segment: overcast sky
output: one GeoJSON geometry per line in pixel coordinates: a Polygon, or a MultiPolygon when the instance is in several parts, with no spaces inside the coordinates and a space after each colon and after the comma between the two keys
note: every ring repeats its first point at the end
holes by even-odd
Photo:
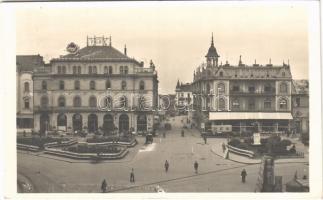
{"type": "Polygon", "coordinates": [[[96,3],[97,7],[86,8],[75,4],[63,4],[59,7],[39,6],[29,7],[22,7],[17,11],[16,20],[17,54],[40,54],[47,60],[67,53],[65,49],[68,43],[73,41],[81,47],[86,46],[86,36],[108,36],[112,35],[112,45],[122,52],[126,43],[128,51],[128,56],[133,57],[140,61],[144,61],[147,68],[151,58],[154,62],[159,76],[159,93],[174,93],[176,83],[178,79],[183,82],[192,82],[193,72],[199,64],[205,61],[205,56],[210,45],[212,31],[214,35],[215,46],[223,63],[228,60],[230,64],[237,65],[240,54],[244,63],[252,64],[256,58],[258,64],[268,64],[270,57],[273,64],[280,65],[289,58],[293,77],[297,79],[308,79],[308,15],[306,7],[299,5],[288,5],[285,1],[284,5],[255,4],[251,5],[244,2],[224,4],[205,2],[176,3],[156,2],[152,3],[142,2],[137,4],[131,3],[96,3]]]}

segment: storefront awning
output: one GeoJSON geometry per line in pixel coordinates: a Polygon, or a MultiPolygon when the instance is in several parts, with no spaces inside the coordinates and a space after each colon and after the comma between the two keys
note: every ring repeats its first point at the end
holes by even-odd
{"type": "Polygon", "coordinates": [[[265,119],[272,120],[289,120],[293,119],[291,113],[270,112],[224,112],[210,112],[209,115],[209,120],[249,120],[247,119],[256,120],[267,120],[265,119]]]}

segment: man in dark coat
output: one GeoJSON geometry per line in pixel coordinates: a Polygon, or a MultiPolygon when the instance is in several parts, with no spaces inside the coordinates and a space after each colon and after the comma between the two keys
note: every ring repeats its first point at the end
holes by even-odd
{"type": "Polygon", "coordinates": [[[107,189],[107,183],[105,179],[104,179],[101,185],[101,189],[103,193],[105,193],[107,189]]]}
{"type": "Polygon", "coordinates": [[[134,171],[133,167],[130,174],[130,182],[133,183],[135,182],[134,171]]]}
{"type": "Polygon", "coordinates": [[[167,171],[168,173],[169,164],[167,160],[166,160],[164,165],[166,173],[167,171]]]}
{"type": "Polygon", "coordinates": [[[195,173],[198,173],[198,162],[196,160],[194,164],[195,173]]]}
{"type": "Polygon", "coordinates": [[[245,169],[243,169],[241,173],[242,181],[244,184],[246,180],[247,173],[245,169]]]}

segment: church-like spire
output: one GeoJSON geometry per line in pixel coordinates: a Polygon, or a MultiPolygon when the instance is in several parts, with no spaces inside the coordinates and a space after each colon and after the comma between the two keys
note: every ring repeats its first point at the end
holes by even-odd
{"type": "Polygon", "coordinates": [[[211,46],[215,46],[214,45],[213,32],[212,33],[211,44],[211,46]]]}
{"type": "Polygon", "coordinates": [[[176,88],[179,88],[180,86],[179,78],[177,82],[176,88]]]}

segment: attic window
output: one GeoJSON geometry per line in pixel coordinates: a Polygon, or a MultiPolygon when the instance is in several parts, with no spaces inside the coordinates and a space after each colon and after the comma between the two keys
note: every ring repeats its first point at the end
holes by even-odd
{"type": "Polygon", "coordinates": [[[220,77],[223,77],[223,73],[222,70],[219,74],[220,77]]]}
{"type": "Polygon", "coordinates": [[[286,72],[282,72],[282,75],[284,78],[286,74],[284,73],[286,72]]]}

